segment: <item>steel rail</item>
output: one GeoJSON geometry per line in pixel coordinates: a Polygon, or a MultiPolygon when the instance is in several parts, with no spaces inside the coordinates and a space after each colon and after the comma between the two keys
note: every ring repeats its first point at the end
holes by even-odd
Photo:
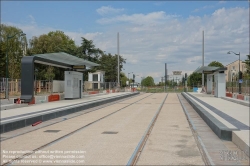
{"type": "Polygon", "coordinates": [[[157,119],[158,115],[159,115],[164,103],[166,100],[168,96],[168,93],[159,107],[157,112],[155,114],[149,125],[141,139],[134,151],[127,164],[125,165],[130,166],[131,166],[135,165],[138,160],[143,149],[150,134],[157,119]]]}
{"type": "Polygon", "coordinates": [[[28,153],[24,154],[19,157],[13,159],[8,162],[4,163],[3,166],[8,166],[14,164],[15,161],[20,160],[27,156],[29,156],[35,153],[35,152],[44,148],[52,145],[53,144],[57,143],[66,138],[71,136],[76,133],[94,124],[99,121],[108,117],[126,108],[144,99],[154,94],[151,94],[147,96],[132,103],[117,110],[116,111],[102,117],[77,129],[65,135],[50,142],[35,149],[28,153]]]}

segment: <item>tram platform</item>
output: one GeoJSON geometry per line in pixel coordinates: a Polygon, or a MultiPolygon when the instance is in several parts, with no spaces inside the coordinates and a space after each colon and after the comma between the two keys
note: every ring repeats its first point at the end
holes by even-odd
{"type": "Polygon", "coordinates": [[[226,100],[223,98],[217,98],[212,95],[203,94],[199,93],[188,92],[188,93],[183,92],[182,94],[184,97],[207,124],[213,131],[218,137],[224,140],[228,140],[233,142],[242,150],[249,156],[249,131],[250,127],[249,122],[250,124],[249,117],[249,107],[244,101],[244,104],[234,101],[230,100],[226,100]]]}
{"type": "Polygon", "coordinates": [[[91,96],[85,97],[81,99],[71,100],[63,100],[45,103],[30,105],[26,105],[23,107],[13,109],[3,110],[0,113],[1,114],[0,123],[1,128],[0,133],[3,133],[14,130],[31,125],[37,122],[41,121],[45,121],[73,113],[86,109],[98,106],[121,99],[133,96],[139,94],[138,92],[122,92],[118,93],[113,93],[102,95],[91,96]]]}

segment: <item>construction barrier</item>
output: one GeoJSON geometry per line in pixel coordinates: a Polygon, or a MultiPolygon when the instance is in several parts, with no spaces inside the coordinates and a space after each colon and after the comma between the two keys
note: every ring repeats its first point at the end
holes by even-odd
{"type": "Polygon", "coordinates": [[[59,94],[55,94],[48,96],[48,102],[57,101],[61,100],[60,99],[60,98],[59,94]]]}
{"type": "Polygon", "coordinates": [[[226,97],[231,97],[232,99],[233,95],[232,93],[231,93],[226,93],[226,97]]]}
{"type": "Polygon", "coordinates": [[[33,97],[32,101],[28,103],[28,105],[35,104],[35,97],[33,97]]]}
{"type": "Polygon", "coordinates": [[[87,93],[91,94],[98,94],[100,92],[98,91],[91,91],[87,93]]]}
{"type": "Polygon", "coordinates": [[[244,95],[238,94],[237,97],[237,99],[244,100],[244,95]]]}

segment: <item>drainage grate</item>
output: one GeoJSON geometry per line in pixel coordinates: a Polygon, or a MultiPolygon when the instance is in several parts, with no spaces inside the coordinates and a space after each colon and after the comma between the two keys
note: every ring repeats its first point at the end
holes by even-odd
{"type": "Polygon", "coordinates": [[[55,133],[60,131],[62,130],[47,130],[43,132],[48,132],[55,133]]]}
{"type": "Polygon", "coordinates": [[[117,134],[119,132],[108,131],[106,131],[101,134],[117,134]]]}

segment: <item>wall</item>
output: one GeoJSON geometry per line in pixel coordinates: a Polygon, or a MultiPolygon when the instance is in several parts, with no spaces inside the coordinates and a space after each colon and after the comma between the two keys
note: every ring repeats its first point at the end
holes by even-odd
{"type": "Polygon", "coordinates": [[[52,88],[53,92],[62,93],[64,92],[64,89],[65,81],[55,80],[53,80],[53,84],[52,88]]]}
{"type": "MultiPolygon", "coordinates": [[[[229,70],[233,69],[234,66],[234,70],[235,70],[237,74],[239,70],[239,60],[237,60],[233,62],[227,65],[226,64],[227,70],[225,72],[226,77],[224,78],[226,78],[226,82],[231,81],[230,78],[230,74],[229,70]]],[[[241,71],[245,71],[246,70],[244,62],[243,64],[241,60],[240,62],[240,69],[241,71]]],[[[238,57],[237,55],[236,57],[238,57]]]]}

